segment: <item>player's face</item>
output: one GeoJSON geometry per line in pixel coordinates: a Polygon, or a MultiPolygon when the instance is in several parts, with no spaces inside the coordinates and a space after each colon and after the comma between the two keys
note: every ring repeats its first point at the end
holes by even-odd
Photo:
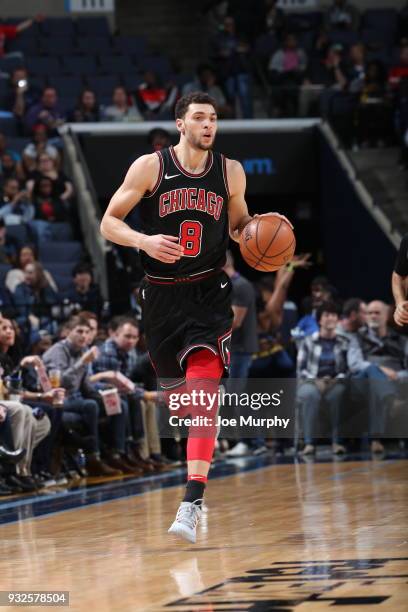
{"type": "Polygon", "coordinates": [[[208,150],[212,148],[217,130],[217,116],[214,107],[209,104],[199,104],[195,103],[190,105],[184,119],[178,119],[178,126],[181,132],[185,137],[188,143],[193,147],[202,150],[208,150]]]}

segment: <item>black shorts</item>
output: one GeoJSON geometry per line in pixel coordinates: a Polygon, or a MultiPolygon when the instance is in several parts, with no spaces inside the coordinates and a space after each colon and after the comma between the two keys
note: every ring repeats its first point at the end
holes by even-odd
{"type": "Polygon", "coordinates": [[[222,359],[227,376],[230,360],[231,331],[233,316],[231,305],[232,284],[226,273],[220,270],[201,280],[168,284],[155,284],[144,278],[140,287],[139,299],[142,309],[144,329],[146,337],[147,348],[158,378],[169,379],[161,383],[163,388],[172,388],[182,383],[185,376],[186,358],[192,351],[202,348],[207,348],[215,354],[219,354],[222,359]]]}

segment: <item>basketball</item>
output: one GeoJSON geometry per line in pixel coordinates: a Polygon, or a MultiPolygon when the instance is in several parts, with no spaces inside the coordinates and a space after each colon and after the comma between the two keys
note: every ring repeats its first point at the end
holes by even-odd
{"type": "Polygon", "coordinates": [[[258,216],[247,224],[241,234],[240,241],[240,249],[242,256],[248,265],[259,271],[266,272],[275,271],[279,269],[291,260],[294,254],[296,246],[296,241],[294,233],[289,224],[283,219],[278,216],[258,216]]]}

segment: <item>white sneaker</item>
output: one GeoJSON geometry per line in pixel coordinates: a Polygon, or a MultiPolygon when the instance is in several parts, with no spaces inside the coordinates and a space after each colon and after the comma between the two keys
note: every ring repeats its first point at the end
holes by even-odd
{"type": "Polygon", "coordinates": [[[248,445],[246,443],[242,442],[238,442],[233,448],[225,453],[225,456],[230,457],[239,457],[243,456],[248,455],[250,454],[248,445]]]}
{"type": "MultiPolygon", "coordinates": [[[[201,507],[194,502],[193,503],[187,502],[181,502],[175,520],[169,529],[167,533],[178,535],[191,542],[196,543],[196,529],[202,513],[201,507]]],[[[203,500],[195,500],[199,502],[203,500]]]]}

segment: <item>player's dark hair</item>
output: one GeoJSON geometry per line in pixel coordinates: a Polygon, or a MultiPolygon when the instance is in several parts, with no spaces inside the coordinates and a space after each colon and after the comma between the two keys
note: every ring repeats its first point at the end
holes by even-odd
{"type": "Polygon", "coordinates": [[[340,312],[340,308],[338,304],[335,302],[331,301],[328,301],[324,302],[317,308],[316,313],[316,319],[318,323],[319,323],[323,313],[332,314],[336,314],[339,316],[340,312]]]}
{"type": "Polygon", "coordinates": [[[353,313],[357,313],[358,312],[363,301],[361,298],[350,298],[344,303],[342,312],[343,316],[348,317],[353,313]]]}
{"type": "Polygon", "coordinates": [[[216,101],[211,96],[206,93],[198,91],[194,91],[183,96],[177,101],[175,109],[175,119],[183,119],[187,112],[190,104],[208,104],[213,106],[217,113],[217,108],[216,101]]]}

